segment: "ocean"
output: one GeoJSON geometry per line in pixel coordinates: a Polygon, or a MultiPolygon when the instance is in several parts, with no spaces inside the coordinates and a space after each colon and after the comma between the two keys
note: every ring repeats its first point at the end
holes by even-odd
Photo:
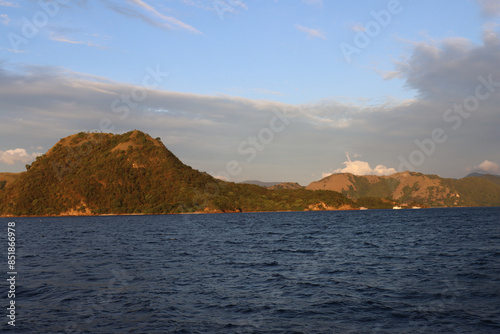
{"type": "Polygon", "coordinates": [[[1,332],[19,333],[500,333],[500,208],[444,208],[438,209],[212,214],[206,215],[182,215],[26,218],[1,218],[0,248],[3,253],[2,317],[1,332]],[[8,297],[7,234],[8,222],[15,222],[15,297],[8,297]],[[15,301],[15,327],[9,324],[9,303],[15,301]]]}

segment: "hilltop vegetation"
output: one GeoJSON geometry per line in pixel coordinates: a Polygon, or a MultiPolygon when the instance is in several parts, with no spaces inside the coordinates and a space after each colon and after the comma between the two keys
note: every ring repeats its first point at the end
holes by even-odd
{"type": "Polygon", "coordinates": [[[72,215],[144,213],[149,214],[195,212],[265,211],[348,208],[354,202],[337,192],[327,191],[318,192],[303,190],[279,190],[275,191],[254,185],[225,182],[198,171],[184,164],[162,144],[160,138],[154,139],[138,130],[119,135],[92,133],[80,133],[62,139],[44,155],[37,158],[25,173],[20,174],[17,180],[4,185],[0,193],[0,214],[17,216],[30,215],[72,215]]]}

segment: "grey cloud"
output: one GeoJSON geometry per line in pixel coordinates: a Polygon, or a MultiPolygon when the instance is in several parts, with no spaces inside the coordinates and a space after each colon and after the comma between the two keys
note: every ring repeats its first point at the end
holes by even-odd
{"type": "Polygon", "coordinates": [[[399,77],[405,78],[407,87],[417,90],[421,98],[440,101],[447,99],[451,101],[474,93],[478,77],[492,75],[500,81],[500,67],[496,65],[500,64],[500,45],[498,33],[490,30],[485,32],[482,45],[473,45],[470,41],[460,38],[447,39],[440,44],[425,42],[416,43],[412,55],[397,64],[399,77]]]}
{"type": "MultiPolygon", "coordinates": [[[[267,124],[273,115],[273,110],[284,105],[274,102],[257,101],[241,98],[221,96],[207,96],[192,94],[151,90],[74,74],[58,68],[31,67],[23,69],[22,73],[3,70],[0,73],[0,116],[1,122],[0,143],[16,142],[24,142],[28,145],[38,144],[39,137],[45,137],[44,130],[51,134],[41,146],[50,147],[59,138],[79,131],[98,129],[103,119],[109,119],[115,132],[122,132],[138,128],[170,139],[174,145],[183,148],[190,147],[189,151],[216,155],[217,149],[212,143],[231,143],[227,149],[234,153],[238,143],[244,138],[267,124]],[[140,101],[129,100],[131,107],[121,100],[122,96],[133,96],[133,94],[144,96],[140,101]],[[26,142],[27,138],[31,138],[32,142],[26,142]]],[[[11,149],[7,146],[0,149],[11,149]]]]}
{"type": "Polygon", "coordinates": [[[500,16],[500,2],[497,0],[478,0],[478,3],[480,7],[482,15],[489,18],[492,17],[496,17],[500,16]]]}
{"type": "Polygon", "coordinates": [[[105,0],[104,2],[107,6],[109,8],[117,13],[127,17],[140,19],[149,24],[162,28],[169,29],[180,28],[196,34],[203,34],[195,28],[173,17],[165,16],[152,6],[140,0],[125,0],[129,5],[142,10],[142,13],[135,9],[121,5],[118,5],[112,2],[105,0]]]}
{"type": "Polygon", "coordinates": [[[116,5],[117,4],[106,3],[107,7],[113,11],[121,15],[123,15],[130,18],[139,19],[146,23],[147,23],[160,28],[172,28],[171,26],[167,25],[164,23],[162,24],[158,22],[150,17],[137,11],[133,9],[122,6],[116,5]]]}

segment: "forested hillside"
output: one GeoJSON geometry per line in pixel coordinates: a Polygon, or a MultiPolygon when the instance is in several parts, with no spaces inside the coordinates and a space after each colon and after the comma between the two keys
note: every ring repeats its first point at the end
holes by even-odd
{"type": "Polygon", "coordinates": [[[353,202],[337,192],[326,191],[322,192],[282,190],[275,191],[254,185],[225,182],[214,178],[206,173],[200,172],[184,164],[162,144],[160,138],[154,139],[138,130],[119,135],[92,133],[80,133],[62,139],[44,155],[37,158],[25,173],[20,174],[18,179],[4,186],[0,191],[0,214],[17,216],[30,215],[79,215],[102,214],[210,212],[298,210],[348,208],[353,202]]]}

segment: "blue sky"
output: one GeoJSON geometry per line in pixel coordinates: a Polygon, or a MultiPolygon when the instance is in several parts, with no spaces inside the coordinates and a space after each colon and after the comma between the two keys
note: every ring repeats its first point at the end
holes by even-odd
{"type": "Polygon", "coordinates": [[[415,170],[459,178],[472,170],[499,172],[500,157],[498,135],[490,126],[499,120],[495,106],[499,93],[495,91],[480,105],[475,117],[464,117],[460,125],[445,111],[455,103],[463,103],[479,83],[478,78],[498,74],[498,45],[500,5],[496,0],[397,1],[255,0],[126,0],[78,1],[60,0],[28,1],[0,0],[0,83],[4,92],[0,104],[0,171],[19,171],[38,153],[44,153],[62,137],[84,130],[99,129],[102,119],[110,119],[113,132],[121,133],[136,128],[163,138],[164,143],[182,160],[195,168],[236,181],[252,178],[267,181],[296,181],[306,184],[332,172],[387,173],[398,170],[410,159],[415,170]],[[124,118],[109,106],[120,96],[144,93],[129,104],[129,112],[124,118]],[[293,110],[294,116],[281,132],[270,126],[271,119],[284,110],[293,110]],[[447,139],[443,142],[434,141],[431,132],[437,128],[445,129],[447,139]],[[227,163],[235,160],[241,168],[238,173],[227,173],[227,163]],[[414,142],[426,143],[429,138],[435,142],[427,151],[414,142]],[[251,136],[261,141],[252,147],[251,136]],[[145,80],[155,85],[145,89],[145,80]],[[157,72],[157,80],[150,80],[153,72],[157,72]]]}
{"type": "MultiPolygon", "coordinates": [[[[372,1],[364,10],[358,2],[289,1],[223,0],[217,1],[69,1],[67,7],[60,6],[59,10],[30,42],[19,44],[19,49],[25,52],[12,55],[5,51],[10,48],[8,39],[3,39],[3,59],[9,62],[63,67],[73,71],[105,77],[122,82],[140,85],[146,65],[161,64],[172,76],[160,87],[169,90],[202,94],[227,94],[261,99],[265,98],[290,103],[303,103],[331,97],[364,98],[379,99],[386,96],[401,98],[412,97],[415,92],[405,88],[402,80],[386,81],[376,71],[391,70],[393,60],[403,54],[408,46],[404,40],[414,41],[428,38],[464,37],[476,42],[480,42],[482,20],[477,4],[472,1],[400,1],[397,7],[401,12],[392,16],[389,24],[358,54],[354,54],[352,63],[347,63],[339,46],[343,42],[354,45],[355,29],[374,20],[370,12],[387,10],[388,1],[372,1]],[[145,8],[143,4],[149,5],[160,14],[183,22],[187,27],[163,27],[167,22],[145,8]],[[148,23],[133,15],[141,15],[161,26],[148,23]],[[315,36],[306,29],[319,32],[315,36]]],[[[11,2],[15,6],[2,8],[11,21],[4,31],[21,31],[23,16],[33,22],[33,16],[42,9],[36,1],[11,2]]]]}

